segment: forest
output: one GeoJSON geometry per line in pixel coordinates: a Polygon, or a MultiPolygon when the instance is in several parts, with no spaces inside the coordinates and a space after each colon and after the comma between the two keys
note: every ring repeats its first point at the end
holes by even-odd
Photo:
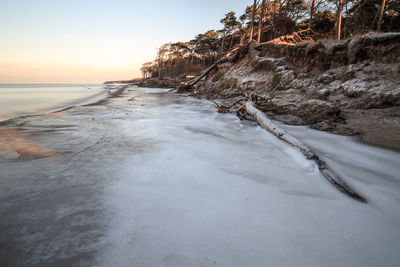
{"type": "Polygon", "coordinates": [[[229,51],[245,42],[267,42],[284,35],[296,33],[303,33],[302,38],[308,38],[312,40],[329,39],[338,40],[373,32],[393,32],[400,31],[400,1],[395,0],[270,0],[254,0],[252,4],[246,7],[243,14],[239,15],[232,11],[227,13],[221,20],[221,29],[208,31],[197,35],[191,40],[163,44],[158,50],[156,60],[142,64],[141,70],[143,78],[155,77],[162,79],[190,75],[197,75],[203,70],[221,58],[229,51]]]}

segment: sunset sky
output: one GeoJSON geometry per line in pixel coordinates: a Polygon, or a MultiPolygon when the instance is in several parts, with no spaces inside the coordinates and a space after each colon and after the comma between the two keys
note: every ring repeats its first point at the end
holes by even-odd
{"type": "Polygon", "coordinates": [[[212,29],[221,29],[220,19],[231,10],[241,14],[247,5],[252,5],[250,0],[196,0],[188,1],[180,0],[163,1],[149,0],[143,1],[133,0],[0,0],[0,83],[100,83],[106,80],[128,79],[142,76],[139,69],[142,63],[153,60],[156,55],[157,48],[164,43],[190,40],[197,34],[212,29]]]}

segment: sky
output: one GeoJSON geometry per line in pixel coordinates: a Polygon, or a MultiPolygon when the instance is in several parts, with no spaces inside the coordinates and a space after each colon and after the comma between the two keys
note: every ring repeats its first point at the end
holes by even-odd
{"type": "Polygon", "coordinates": [[[198,34],[208,30],[221,28],[220,20],[230,11],[235,11],[238,15],[242,14],[246,6],[252,4],[253,0],[173,0],[165,1],[147,0],[143,1],[135,0],[0,0],[0,83],[99,83],[109,80],[120,80],[141,77],[140,68],[142,63],[151,61],[155,58],[158,47],[167,42],[188,41],[198,34]]]}

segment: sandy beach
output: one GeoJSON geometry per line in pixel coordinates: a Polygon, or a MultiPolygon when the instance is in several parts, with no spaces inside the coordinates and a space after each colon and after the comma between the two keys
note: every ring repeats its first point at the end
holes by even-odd
{"type": "Polygon", "coordinates": [[[0,266],[263,266],[267,263],[273,266],[396,266],[400,260],[398,252],[400,233],[398,226],[400,222],[398,167],[400,163],[400,153],[359,143],[352,138],[331,134],[297,126],[281,126],[313,149],[351,185],[367,198],[367,204],[356,201],[343,194],[326,181],[313,162],[306,159],[302,153],[263,130],[253,122],[240,120],[233,114],[218,114],[212,102],[171,93],[164,89],[125,87],[104,101],[85,106],[76,106],[62,112],[14,119],[0,125],[0,217],[0,266]]]}

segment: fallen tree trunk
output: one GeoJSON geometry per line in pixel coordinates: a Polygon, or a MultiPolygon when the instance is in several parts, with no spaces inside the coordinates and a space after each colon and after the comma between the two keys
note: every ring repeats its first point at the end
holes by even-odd
{"type": "Polygon", "coordinates": [[[361,196],[348,185],[338,176],[334,172],[330,170],[326,163],[317,156],[310,148],[305,145],[298,139],[290,135],[284,130],[273,123],[271,119],[266,116],[263,112],[254,107],[254,105],[250,102],[246,102],[245,106],[247,113],[255,117],[261,127],[298,149],[306,155],[308,159],[311,159],[315,161],[319,169],[322,173],[328,180],[332,184],[341,191],[347,195],[359,201],[367,203],[366,199],[361,196]]]}
{"type": "Polygon", "coordinates": [[[230,61],[233,58],[244,48],[250,43],[248,42],[247,42],[231,50],[225,54],[222,58],[218,60],[212,65],[204,71],[201,75],[190,81],[186,83],[182,83],[178,88],[178,91],[185,91],[191,89],[195,85],[202,79],[207,75],[216,67],[220,64],[230,61]]]}
{"type": "Polygon", "coordinates": [[[222,58],[217,61],[211,66],[203,72],[200,76],[196,78],[192,81],[188,83],[192,88],[196,83],[197,83],[203,78],[213,69],[219,64],[220,64],[224,63],[228,61],[228,58],[224,58],[226,57],[222,58]]]}
{"type": "Polygon", "coordinates": [[[195,80],[190,81],[187,83],[182,83],[178,88],[178,92],[182,92],[186,91],[190,89],[196,84],[213,70],[217,65],[228,61],[227,59],[223,58],[216,62],[207,69],[199,76],[194,79],[195,80]]]}

